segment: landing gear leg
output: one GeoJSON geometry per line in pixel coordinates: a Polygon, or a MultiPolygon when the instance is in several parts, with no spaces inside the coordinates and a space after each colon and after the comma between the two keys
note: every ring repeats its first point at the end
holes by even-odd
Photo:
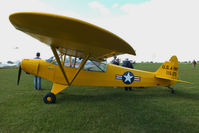
{"type": "Polygon", "coordinates": [[[169,86],[168,88],[171,89],[171,93],[174,94],[175,92],[174,88],[173,88],[169,86]]]}
{"type": "Polygon", "coordinates": [[[48,92],[43,98],[44,103],[49,104],[55,103],[56,99],[56,95],[62,91],[69,86],[65,85],[63,85],[54,83],[51,91],[52,92],[48,92]]]}

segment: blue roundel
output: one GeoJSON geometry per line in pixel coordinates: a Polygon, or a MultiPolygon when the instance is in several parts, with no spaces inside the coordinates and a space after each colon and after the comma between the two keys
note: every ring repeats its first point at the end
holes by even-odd
{"type": "Polygon", "coordinates": [[[122,75],[122,79],[125,84],[131,84],[134,80],[134,76],[132,72],[126,71],[128,72],[126,72],[122,75]]]}

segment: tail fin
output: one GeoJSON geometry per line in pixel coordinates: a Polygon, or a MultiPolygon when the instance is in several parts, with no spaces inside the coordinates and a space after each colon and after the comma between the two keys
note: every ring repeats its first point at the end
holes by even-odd
{"type": "Polygon", "coordinates": [[[169,61],[165,61],[164,64],[162,64],[160,68],[155,72],[156,77],[160,77],[169,79],[173,79],[177,80],[178,78],[178,60],[176,56],[172,56],[169,61]]]}
{"type": "Polygon", "coordinates": [[[174,82],[171,84],[175,84],[176,81],[180,82],[189,83],[190,83],[190,82],[179,80],[178,79],[178,60],[176,56],[172,56],[169,61],[165,61],[163,65],[162,63],[162,65],[155,73],[155,77],[157,78],[166,79],[172,81],[174,82]]]}

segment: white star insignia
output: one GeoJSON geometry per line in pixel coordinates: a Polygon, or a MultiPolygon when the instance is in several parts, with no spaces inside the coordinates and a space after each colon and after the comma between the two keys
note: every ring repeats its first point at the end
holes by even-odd
{"type": "Polygon", "coordinates": [[[123,82],[125,82],[129,81],[131,84],[131,78],[133,78],[133,76],[130,76],[129,73],[126,75],[124,75],[125,79],[125,81],[123,82]]]}

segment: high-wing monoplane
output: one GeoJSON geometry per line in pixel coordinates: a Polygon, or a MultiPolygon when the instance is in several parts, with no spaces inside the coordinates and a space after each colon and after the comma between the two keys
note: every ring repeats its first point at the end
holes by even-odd
{"type": "Polygon", "coordinates": [[[162,86],[169,87],[174,94],[174,89],[170,87],[178,81],[187,83],[189,82],[178,80],[178,60],[176,56],[172,56],[169,61],[167,61],[155,72],[150,72],[122,67],[112,64],[108,64],[104,62],[107,58],[117,55],[126,54],[135,55],[134,49],[125,41],[111,32],[89,23],[76,19],[68,17],[44,13],[30,12],[21,12],[10,15],[9,19],[15,28],[50,46],[54,55],[55,56],[48,60],[28,59],[23,59],[19,67],[18,80],[17,82],[19,83],[21,72],[21,70],[31,74],[36,75],[53,82],[52,90],[44,96],[43,99],[45,103],[54,103],[56,100],[56,95],[70,86],[107,86],[130,87],[141,87],[162,86]]]}

